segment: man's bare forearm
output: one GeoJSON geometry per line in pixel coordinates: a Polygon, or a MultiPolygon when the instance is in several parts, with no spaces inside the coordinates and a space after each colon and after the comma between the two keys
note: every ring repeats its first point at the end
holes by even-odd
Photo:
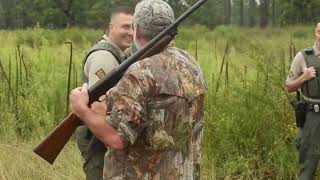
{"type": "Polygon", "coordinates": [[[293,92],[298,90],[303,84],[306,80],[305,79],[303,76],[299,76],[299,77],[293,80],[290,80],[286,81],[286,90],[289,92],[293,92]]]}
{"type": "Polygon", "coordinates": [[[121,138],[116,130],[106,122],[105,117],[105,115],[97,114],[99,113],[94,112],[88,108],[82,108],[84,109],[80,111],[78,115],[79,117],[97,138],[101,140],[104,144],[109,146],[114,149],[118,150],[122,150],[124,146],[121,138]]]}

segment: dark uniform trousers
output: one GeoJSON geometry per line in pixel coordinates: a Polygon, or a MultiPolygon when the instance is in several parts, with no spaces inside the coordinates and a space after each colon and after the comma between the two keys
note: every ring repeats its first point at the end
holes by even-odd
{"type": "Polygon", "coordinates": [[[76,130],[75,134],[78,147],[84,160],[83,169],[86,175],[86,179],[89,180],[101,180],[103,179],[103,175],[104,157],[106,150],[104,151],[100,150],[93,153],[92,152],[88,152],[88,146],[90,142],[91,138],[87,138],[88,131],[87,127],[83,126],[79,126],[76,130]]]}
{"type": "Polygon", "coordinates": [[[308,111],[306,115],[306,121],[303,128],[298,132],[297,141],[298,148],[299,152],[299,169],[300,167],[299,176],[299,180],[311,180],[315,179],[315,174],[317,169],[317,165],[320,158],[320,112],[308,111]]]}

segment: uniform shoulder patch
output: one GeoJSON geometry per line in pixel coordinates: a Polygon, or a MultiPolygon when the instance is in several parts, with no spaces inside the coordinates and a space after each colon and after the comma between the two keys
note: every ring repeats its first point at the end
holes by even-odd
{"type": "Polygon", "coordinates": [[[95,75],[100,79],[102,79],[105,75],[105,73],[103,69],[101,68],[97,71],[96,71],[95,75]]]}

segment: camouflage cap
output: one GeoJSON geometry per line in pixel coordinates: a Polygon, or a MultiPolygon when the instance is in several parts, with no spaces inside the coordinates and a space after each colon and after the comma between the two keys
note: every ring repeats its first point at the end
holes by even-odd
{"type": "Polygon", "coordinates": [[[169,4],[161,0],[143,0],[136,5],[134,16],[134,20],[137,25],[146,32],[149,36],[153,37],[159,33],[164,29],[174,22],[174,14],[172,9],[169,4]]]}

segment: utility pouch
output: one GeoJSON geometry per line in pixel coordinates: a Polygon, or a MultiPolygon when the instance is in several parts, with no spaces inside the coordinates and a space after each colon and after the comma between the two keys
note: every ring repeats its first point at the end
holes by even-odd
{"type": "Polygon", "coordinates": [[[301,92],[297,91],[297,100],[291,101],[290,103],[293,107],[295,112],[296,124],[297,127],[302,128],[304,125],[306,118],[306,111],[307,103],[300,99],[300,93],[301,92]]]}

